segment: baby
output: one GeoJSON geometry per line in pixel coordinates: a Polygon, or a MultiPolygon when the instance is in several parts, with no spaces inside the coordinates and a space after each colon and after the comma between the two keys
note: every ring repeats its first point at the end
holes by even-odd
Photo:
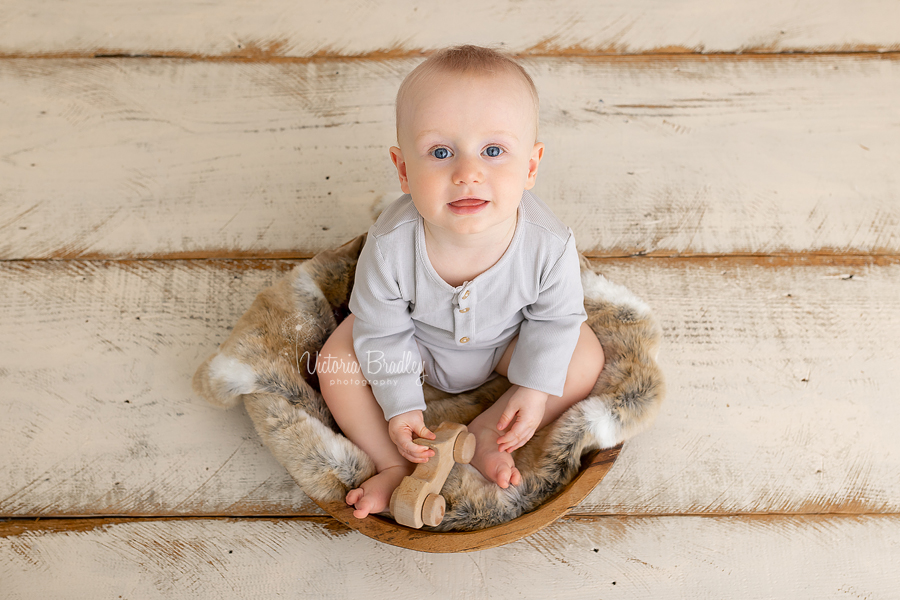
{"type": "Polygon", "coordinates": [[[317,363],[322,394],[342,432],[372,458],[377,473],[345,496],[357,519],[385,510],[398,483],[435,452],[412,441],[416,437],[435,439],[425,426],[422,381],[453,394],[474,388],[500,374],[514,385],[468,426],[478,442],[472,466],[503,489],[522,482],[511,453],[591,391],[602,368],[605,354],[585,321],[579,262],[572,233],[530,190],[534,185],[545,146],[537,141],[538,96],[530,76],[512,59],[487,48],[466,46],[440,51],[413,70],[401,85],[396,102],[397,146],[389,149],[404,195],[390,205],[371,228],[359,259],[350,303],[351,315],[329,336],[317,363]]]}

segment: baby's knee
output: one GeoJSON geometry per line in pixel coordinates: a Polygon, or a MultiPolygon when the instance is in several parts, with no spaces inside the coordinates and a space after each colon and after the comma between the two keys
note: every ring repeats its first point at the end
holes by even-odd
{"type": "Polygon", "coordinates": [[[572,358],[567,375],[567,384],[571,378],[572,390],[579,399],[584,399],[593,389],[605,364],[605,355],[602,347],[598,339],[586,323],[582,325],[581,335],[572,358]]]}
{"type": "Polygon", "coordinates": [[[320,385],[327,385],[328,379],[321,376],[340,374],[352,371],[358,372],[358,364],[353,346],[352,331],[352,314],[336,328],[328,338],[316,356],[315,367],[316,372],[320,377],[320,385]]]}
{"type": "Polygon", "coordinates": [[[585,328],[589,333],[589,338],[590,342],[586,357],[587,369],[593,375],[591,385],[593,386],[603,369],[605,362],[605,353],[597,337],[589,327],[585,324],[585,328]]]}

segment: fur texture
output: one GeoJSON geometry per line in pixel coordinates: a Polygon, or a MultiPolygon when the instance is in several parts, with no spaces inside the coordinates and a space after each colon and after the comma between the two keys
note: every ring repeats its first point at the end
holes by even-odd
{"type": "MultiPolygon", "coordinates": [[[[366,236],[361,236],[335,250],[319,254],[261,292],[218,351],[201,365],[193,378],[194,391],[219,407],[231,407],[242,399],[264,443],[309,496],[320,501],[338,501],[374,473],[372,462],[360,449],[340,434],[319,392],[315,369],[316,353],[340,321],[345,318],[357,260],[366,236]]],[[[602,344],[607,362],[590,396],[567,411],[513,455],[524,480],[521,485],[503,490],[486,480],[470,465],[456,465],[442,490],[448,509],[439,530],[473,530],[500,524],[532,510],[567,484],[580,470],[582,456],[590,450],[612,447],[649,427],[664,396],[663,377],[655,361],[661,333],[646,304],[623,287],[609,282],[582,258],[582,278],[588,322],[602,344]]],[[[427,426],[434,428],[443,420],[468,423],[510,386],[504,378],[497,378],[470,392],[454,395],[425,386],[427,426]]]]}

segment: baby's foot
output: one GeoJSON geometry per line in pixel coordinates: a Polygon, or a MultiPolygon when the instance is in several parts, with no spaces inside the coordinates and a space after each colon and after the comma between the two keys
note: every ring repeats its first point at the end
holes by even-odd
{"type": "Polygon", "coordinates": [[[474,456],[470,464],[476,468],[481,474],[502,488],[507,488],[511,485],[516,486],[521,483],[521,475],[515,464],[511,454],[507,452],[500,452],[496,440],[500,437],[499,433],[489,428],[484,428],[473,431],[470,425],[470,431],[476,435],[476,447],[474,456]]]}
{"type": "Polygon", "coordinates": [[[410,463],[408,467],[404,464],[386,468],[361,484],[361,486],[350,491],[345,498],[346,503],[356,508],[353,512],[354,517],[362,519],[370,514],[382,512],[388,508],[391,496],[395,488],[399,486],[403,478],[413,472],[415,466],[410,463]]]}

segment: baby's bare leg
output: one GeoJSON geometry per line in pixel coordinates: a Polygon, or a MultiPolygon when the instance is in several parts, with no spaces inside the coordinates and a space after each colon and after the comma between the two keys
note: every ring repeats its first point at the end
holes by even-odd
{"type": "Polygon", "coordinates": [[[358,518],[387,510],[392,492],[405,476],[412,473],[415,466],[400,455],[388,432],[388,425],[384,418],[383,412],[359,369],[352,341],[352,325],[354,317],[350,316],[340,324],[325,343],[317,360],[317,370],[321,392],[332,414],[346,437],[359,446],[374,462],[377,474],[346,495],[346,502],[355,507],[354,516],[358,518]]]}
{"type": "MultiPolygon", "coordinates": [[[[604,364],[603,350],[596,336],[586,324],[582,324],[580,336],[568,368],[562,396],[548,396],[544,414],[538,429],[542,428],[555,420],[566,410],[589,394],[595,384],[604,364]]],[[[477,439],[476,454],[471,463],[486,477],[495,482],[502,488],[517,484],[522,480],[510,454],[498,450],[497,439],[503,434],[496,428],[509,399],[518,387],[514,385],[469,425],[469,430],[475,433],[477,439]]],[[[509,364],[517,339],[513,339],[495,370],[506,377],[509,364]]]]}

